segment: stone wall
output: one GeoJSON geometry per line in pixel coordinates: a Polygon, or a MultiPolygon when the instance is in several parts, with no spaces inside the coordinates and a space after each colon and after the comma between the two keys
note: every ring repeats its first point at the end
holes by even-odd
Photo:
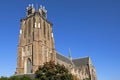
{"type": "Polygon", "coordinates": [[[63,65],[68,69],[69,69],[70,72],[80,80],[87,79],[85,78],[90,78],[92,80],[97,80],[96,76],[96,72],[94,67],[91,65],[89,65],[85,64],[87,65],[82,65],[78,67],[77,67],[73,64],[74,65],[64,62],[66,61],[63,61],[59,59],[57,59],[57,62],[62,65],[63,65]]]}

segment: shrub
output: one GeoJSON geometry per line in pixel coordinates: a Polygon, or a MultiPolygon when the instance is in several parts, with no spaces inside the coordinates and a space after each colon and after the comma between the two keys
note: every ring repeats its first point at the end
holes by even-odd
{"type": "Polygon", "coordinates": [[[54,62],[50,61],[51,62],[46,62],[41,68],[41,65],[35,73],[36,75],[36,79],[43,80],[73,80],[73,78],[72,74],[69,73],[68,69],[66,69],[64,65],[56,64],[54,62]]]}

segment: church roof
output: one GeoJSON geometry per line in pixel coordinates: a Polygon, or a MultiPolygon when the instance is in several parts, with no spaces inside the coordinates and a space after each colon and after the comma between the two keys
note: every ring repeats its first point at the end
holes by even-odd
{"type": "Polygon", "coordinates": [[[76,67],[89,64],[89,57],[85,57],[83,58],[73,59],[72,61],[76,67]]]}
{"type": "Polygon", "coordinates": [[[70,59],[62,55],[57,52],[56,54],[56,58],[60,60],[69,64],[71,64],[71,61],[69,60],[70,59]]]}
{"type": "MultiPolygon", "coordinates": [[[[83,58],[73,59],[72,61],[73,63],[76,67],[89,64],[89,59],[91,58],[87,57],[85,57],[83,58]]],[[[56,58],[60,60],[69,64],[72,64],[69,58],[66,57],[62,55],[57,52],[56,54],[56,58]]]]}

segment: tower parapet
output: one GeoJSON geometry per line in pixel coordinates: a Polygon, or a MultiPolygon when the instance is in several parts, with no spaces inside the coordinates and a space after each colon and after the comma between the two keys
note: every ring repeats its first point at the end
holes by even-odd
{"type": "Polygon", "coordinates": [[[40,5],[39,10],[37,10],[39,11],[35,10],[33,3],[32,5],[29,4],[28,8],[27,6],[26,16],[28,17],[34,14],[35,12],[39,12],[40,16],[42,16],[45,20],[47,17],[47,11],[44,6],[40,5]]]}

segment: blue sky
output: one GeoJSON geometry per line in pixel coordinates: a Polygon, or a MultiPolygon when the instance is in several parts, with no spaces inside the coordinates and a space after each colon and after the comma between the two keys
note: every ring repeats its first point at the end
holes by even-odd
{"type": "Polygon", "coordinates": [[[120,0],[0,0],[0,76],[10,76],[14,74],[16,66],[17,54],[18,38],[20,26],[20,19],[25,17],[26,15],[26,8],[29,4],[33,3],[37,8],[37,5],[41,5],[41,4],[45,6],[48,12],[48,20],[52,22],[53,24],[53,29],[55,40],[55,44],[56,50],[66,56],[68,56],[68,50],[70,47],[72,54],[73,58],[83,57],[88,56],[90,56],[95,67],[96,67],[96,71],[98,79],[99,80],[120,80],[120,50],[120,0]]]}

